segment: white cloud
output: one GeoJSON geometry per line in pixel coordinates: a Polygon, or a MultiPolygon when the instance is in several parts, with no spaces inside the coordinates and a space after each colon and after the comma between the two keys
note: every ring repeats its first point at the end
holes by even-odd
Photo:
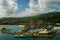
{"type": "Polygon", "coordinates": [[[42,14],[40,13],[51,12],[60,11],[60,6],[59,3],[60,5],[60,0],[37,0],[38,2],[38,4],[36,4],[35,5],[34,0],[30,0],[29,5],[30,8],[28,8],[23,12],[19,14],[20,17],[24,17],[37,15],[42,14]],[[59,10],[57,10],[58,8],[59,10]]]}
{"type": "Polygon", "coordinates": [[[17,0],[0,0],[0,18],[5,17],[14,17],[16,15],[16,11],[18,7],[16,1],[17,0]]]}
{"type": "Polygon", "coordinates": [[[33,1],[35,0],[30,0],[29,5],[28,3],[29,7],[30,8],[26,8],[26,10],[24,12],[17,14],[16,11],[18,8],[18,6],[16,2],[18,0],[0,0],[0,18],[5,17],[24,17],[31,16],[40,15],[38,14],[49,12],[60,11],[60,0],[39,0],[33,1]],[[37,4],[36,3],[35,5],[36,1],[38,1],[37,4]],[[59,10],[56,10],[57,9],[59,10]]]}

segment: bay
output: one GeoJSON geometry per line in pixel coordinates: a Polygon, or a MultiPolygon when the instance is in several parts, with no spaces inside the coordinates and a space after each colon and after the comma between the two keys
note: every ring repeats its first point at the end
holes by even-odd
{"type": "MultiPolygon", "coordinates": [[[[60,40],[60,34],[58,34],[55,36],[51,38],[16,38],[12,35],[6,34],[0,32],[0,40],[60,40]]],[[[22,29],[20,27],[16,25],[12,26],[13,25],[9,26],[6,26],[0,25],[0,31],[1,29],[1,28],[5,27],[9,29],[11,29],[12,32],[18,32],[18,30],[22,29]]],[[[59,30],[57,29],[56,28],[57,32],[60,31],[60,28],[59,30]]]]}

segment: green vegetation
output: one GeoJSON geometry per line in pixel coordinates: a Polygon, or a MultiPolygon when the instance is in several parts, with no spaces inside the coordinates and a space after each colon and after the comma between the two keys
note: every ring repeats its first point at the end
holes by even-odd
{"type": "Polygon", "coordinates": [[[58,22],[60,22],[60,12],[49,12],[51,13],[47,13],[35,16],[30,17],[26,17],[16,18],[1,18],[0,20],[0,24],[16,24],[23,23],[21,24],[25,23],[23,24],[29,24],[27,23],[31,20],[37,21],[35,20],[44,20],[46,22],[51,22],[52,24],[58,22]]]}
{"type": "Polygon", "coordinates": [[[1,31],[3,33],[7,32],[7,29],[6,28],[2,28],[1,31]]]}
{"type": "MultiPolygon", "coordinates": [[[[0,25],[3,24],[1,25],[5,24],[9,25],[7,24],[14,24],[15,25],[20,24],[24,24],[25,25],[24,29],[20,32],[17,33],[13,32],[14,33],[8,32],[9,31],[5,28],[1,28],[3,29],[1,30],[4,34],[5,31],[7,34],[11,34],[15,35],[15,34],[19,35],[30,36],[44,36],[42,37],[47,36],[45,37],[51,36],[55,35],[55,32],[53,31],[50,32],[45,34],[44,32],[43,34],[36,32],[38,33],[33,33],[27,32],[31,29],[38,29],[43,28],[44,29],[49,29],[47,28],[50,23],[52,24],[52,27],[55,23],[60,22],[60,12],[49,12],[51,13],[47,13],[35,16],[29,17],[16,18],[1,18],[0,21],[0,25]],[[52,34],[53,34],[54,35],[52,35],[52,34]]],[[[51,30],[53,28],[48,28],[51,30]]],[[[50,30],[48,30],[48,31],[49,31],[50,30]]]]}

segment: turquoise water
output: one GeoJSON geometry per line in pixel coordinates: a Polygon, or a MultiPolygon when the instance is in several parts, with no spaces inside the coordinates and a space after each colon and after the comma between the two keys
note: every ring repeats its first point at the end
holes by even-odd
{"type": "MultiPolygon", "coordinates": [[[[0,32],[0,40],[60,40],[60,35],[59,34],[54,37],[50,38],[16,38],[12,35],[6,34],[4,34],[0,32]]],[[[20,30],[21,28],[15,25],[16,26],[7,26],[9,27],[3,26],[1,24],[0,29],[3,27],[7,27],[5,28],[11,29],[11,31],[18,32],[19,28],[20,30]]],[[[58,29],[58,31],[59,31],[59,30],[58,29]]]]}

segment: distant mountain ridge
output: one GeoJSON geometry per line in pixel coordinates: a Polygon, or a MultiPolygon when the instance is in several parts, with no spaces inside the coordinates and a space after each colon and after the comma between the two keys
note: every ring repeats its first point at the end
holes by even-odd
{"type": "Polygon", "coordinates": [[[43,20],[47,22],[60,22],[60,12],[51,12],[47,13],[35,16],[29,17],[27,17],[15,18],[10,17],[12,18],[2,18],[0,19],[0,23],[7,22],[26,22],[32,20],[43,20]]]}

